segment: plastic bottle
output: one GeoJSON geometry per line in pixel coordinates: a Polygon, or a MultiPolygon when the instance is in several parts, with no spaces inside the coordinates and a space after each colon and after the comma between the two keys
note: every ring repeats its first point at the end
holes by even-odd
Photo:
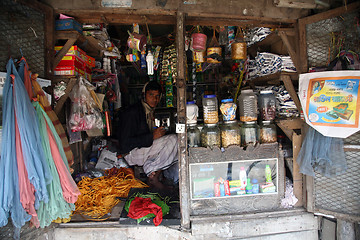
{"type": "Polygon", "coordinates": [[[247,184],[247,176],[246,171],[244,167],[242,167],[240,168],[239,179],[241,183],[240,184],[241,188],[245,188],[247,184]]]}
{"type": "Polygon", "coordinates": [[[247,178],[246,193],[247,194],[251,194],[253,193],[252,189],[253,191],[253,187],[251,183],[251,179],[249,178],[247,178]]]}
{"type": "Polygon", "coordinates": [[[258,194],[259,192],[259,187],[258,180],[254,178],[252,181],[252,193],[254,194],[258,194]]]}
{"type": "Polygon", "coordinates": [[[269,184],[267,183],[272,183],[271,169],[269,165],[266,165],[265,172],[266,183],[269,184]]]}

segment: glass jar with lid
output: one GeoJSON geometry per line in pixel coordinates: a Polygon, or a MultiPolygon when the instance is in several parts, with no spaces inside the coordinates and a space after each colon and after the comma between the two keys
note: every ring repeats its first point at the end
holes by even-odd
{"type": "Polygon", "coordinates": [[[255,121],[251,121],[253,122],[244,122],[241,127],[241,146],[245,147],[251,145],[256,145],[258,142],[258,135],[259,127],[255,121]]]}
{"type": "Polygon", "coordinates": [[[201,132],[201,145],[204,147],[211,147],[216,146],[220,148],[221,146],[220,130],[217,124],[205,124],[201,132]]]}
{"type": "Polygon", "coordinates": [[[231,120],[233,121],[225,121],[223,125],[221,127],[221,139],[222,147],[226,148],[227,147],[231,145],[240,145],[241,141],[241,133],[240,135],[241,129],[236,120],[231,120]]]}
{"type": "Polygon", "coordinates": [[[277,142],[277,137],[276,128],[275,124],[271,123],[271,121],[262,121],[260,125],[260,131],[259,135],[260,143],[273,143],[277,142]]]}
{"type": "Polygon", "coordinates": [[[200,131],[197,126],[196,124],[188,124],[187,127],[187,141],[188,147],[200,147],[201,145],[201,136],[200,131]]]}
{"type": "Polygon", "coordinates": [[[204,95],[203,99],[202,100],[204,116],[204,123],[207,124],[214,124],[218,123],[219,119],[218,118],[218,104],[217,100],[216,95],[204,95]]]}
{"type": "Polygon", "coordinates": [[[199,112],[199,108],[195,103],[194,101],[190,101],[186,103],[186,123],[191,124],[195,124],[197,123],[197,119],[199,112]]]}
{"type": "Polygon", "coordinates": [[[275,119],[276,115],[276,100],[275,95],[274,95],[272,90],[262,90],[264,91],[260,91],[259,100],[259,110],[261,118],[264,121],[271,121],[275,119]]]}
{"type": "Polygon", "coordinates": [[[243,122],[249,122],[256,121],[257,119],[257,97],[255,93],[250,89],[245,89],[247,90],[242,90],[240,96],[238,97],[238,101],[240,120],[243,122]]]}
{"type": "Polygon", "coordinates": [[[234,102],[233,99],[225,99],[221,100],[220,110],[222,114],[223,118],[223,121],[232,121],[236,119],[236,112],[237,106],[234,102]]]}

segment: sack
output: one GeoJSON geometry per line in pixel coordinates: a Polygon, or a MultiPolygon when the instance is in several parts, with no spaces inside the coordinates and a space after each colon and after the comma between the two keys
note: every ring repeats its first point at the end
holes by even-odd
{"type": "Polygon", "coordinates": [[[104,126],[102,119],[101,111],[95,102],[88,89],[87,86],[93,86],[88,81],[81,77],[80,78],[78,83],[79,84],[75,86],[70,94],[70,98],[72,102],[69,121],[71,129],[74,132],[89,130],[95,128],[102,129],[104,126]]]}

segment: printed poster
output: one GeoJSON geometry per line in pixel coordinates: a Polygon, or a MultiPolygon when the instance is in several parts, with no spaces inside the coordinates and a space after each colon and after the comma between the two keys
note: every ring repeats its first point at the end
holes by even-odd
{"type": "Polygon", "coordinates": [[[359,96],[360,71],[328,71],[326,72],[321,72],[301,74],[299,80],[299,95],[303,110],[306,122],[325,136],[334,137],[346,138],[359,130],[359,116],[360,100],[359,96]]]}

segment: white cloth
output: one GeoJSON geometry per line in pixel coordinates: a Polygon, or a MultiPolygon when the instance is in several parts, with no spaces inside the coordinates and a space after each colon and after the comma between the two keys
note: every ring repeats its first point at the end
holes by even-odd
{"type": "Polygon", "coordinates": [[[134,165],[143,166],[144,171],[148,176],[155,171],[168,169],[170,166],[173,173],[171,177],[175,184],[178,180],[178,170],[176,174],[176,169],[178,169],[178,159],[177,138],[176,134],[170,134],[154,140],[152,146],[145,148],[136,148],[132,150],[129,154],[124,157],[129,165],[134,165]]]}

